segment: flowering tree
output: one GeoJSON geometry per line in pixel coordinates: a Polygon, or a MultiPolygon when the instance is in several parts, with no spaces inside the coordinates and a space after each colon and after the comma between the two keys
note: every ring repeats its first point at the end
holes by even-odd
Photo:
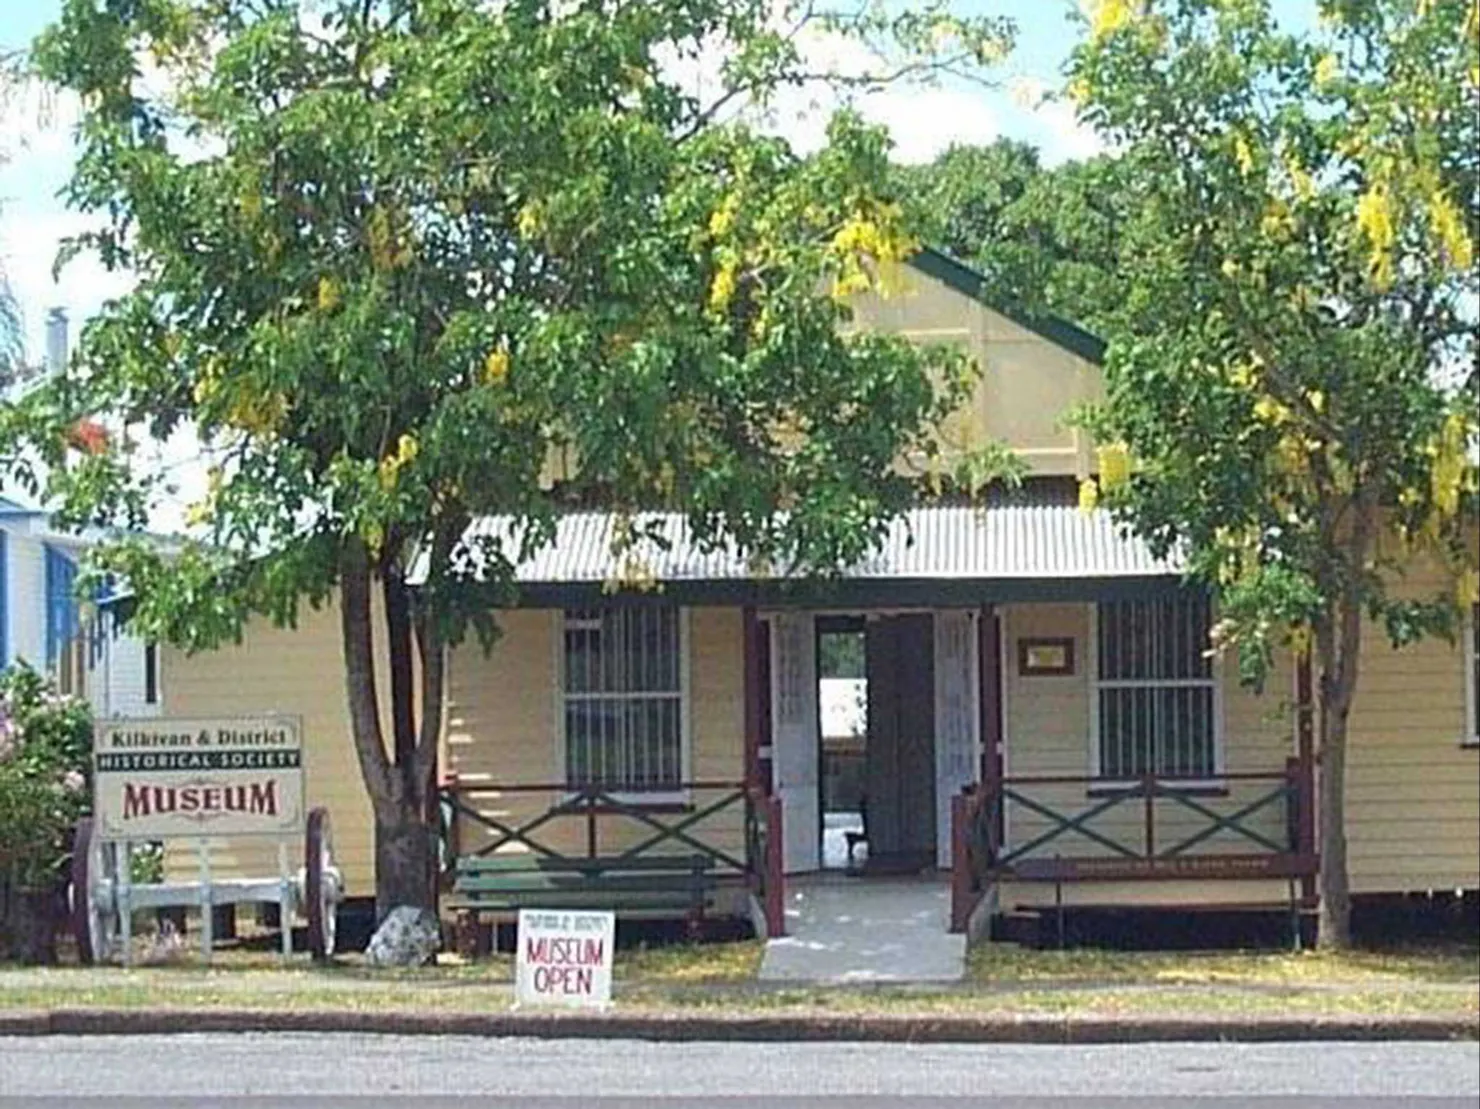
{"type": "Polygon", "coordinates": [[[1317,680],[1320,801],[1320,942],[1331,947],[1347,943],[1349,906],[1344,811],[1346,725],[1358,680],[1365,617],[1381,621],[1394,643],[1453,630],[1459,609],[1475,600],[1477,295],[1474,243],[1480,231],[1480,5],[1474,0],[1321,0],[1321,28],[1306,36],[1284,33],[1262,0],[1187,0],[1150,4],[1102,0],[1092,5],[1089,39],[1074,55],[1070,88],[1085,115],[1119,150],[1136,199],[1121,233],[1128,289],[1110,332],[1106,403],[1090,419],[1105,449],[1099,486],[1084,490],[1091,504],[1100,493],[1162,551],[1181,544],[1194,574],[1216,590],[1221,604],[1220,643],[1237,649],[1245,679],[1260,680],[1278,648],[1312,649],[1317,680]],[[1403,572],[1420,551],[1450,566],[1453,589],[1418,597],[1402,585],[1403,572]]]}
{"type": "Polygon", "coordinates": [[[82,700],[57,695],[50,683],[22,663],[0,674],[0,911],[0,933],[9,949],[0,944],[0,956],[40,962],[52,957],[50,930],[54,922],[48,908],[55,891],[60,867],[67,857],[70,832],[90,801],[86,769],[91,749],[92,725],[90,707],[82,700]]]}
{"type": "Polygon", "coordinates": [[[95,560],[133,587],[138,629],[195,650],[233,639],[252,615],[290,623],[299,605],[338,598],[351,733],[374,815],[378,907],[434,904],[436,760],[446,647],[474,629],[490,638],[492,608],[508,600],[516,566],[551,539],[554,514],[572,504],[685,511],[701,538],[798,567],[829,566],[864,553],[912,494],[893,464],[954,402],[969,370],[958,353],[845,329],[847,298],[912,249],[911,222],[891,183],[885,136],[842,114],[813,158],[727,120],[726,111],[818,77],[798,44],[813,32],[845,33],[893,58],[879,80],[994,58],[1010,29],[999,20],[955,18],[936,0],[890,15],[874,4],[831,17],[813,3],[730,0],[616,2],[277,0],[70,0],[35,50],[42,75],[81,98],[83,150],[68,197],[108,221],[89,241],[107,264],[132,266],[140,283],[89,327],[70,373],[29,397],[18,423],[48,469],[50,499],[69,520],[140,523],[168,481],[134,453],[139,444],[193,426],[212,465],[207,496],[191,511],[192,538],[167,559],[146,543],[107,545],[95,560]],[[513,538],[468,537],[471,520],[495,512],[514,521],[513,538]],[[718,51],[719,65],[700,96],[683,79],[684,65],[718,51]],[[118,431],[68,450],[87,417],[118,431]],[[376,679],[376,642],[389,658],[388,681],[376,679]],[[141,80],[144,59],[169,80],[141,80]],[[425,583],[408,588],[412,566],[425,567],[425,583]]]}

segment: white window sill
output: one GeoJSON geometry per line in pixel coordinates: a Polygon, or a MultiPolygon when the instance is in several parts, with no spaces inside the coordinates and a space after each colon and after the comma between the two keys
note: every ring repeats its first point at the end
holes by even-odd
{"type": "MultiPolygon", "coordinates": [[[[689,805],[693,802],[688,790],[640,792],[602,790],[606,797],[615,802],[635,808],[669,808],[689,805]]],[[[568,792],[563,799],[563,804],[569,804],[578,800],[583,795],[578,792],[568,792]]]]}
{"type": "MultiPolygon", "coordinates": [[[[1219,776],[1209,778],[1164,780],[1158,780],[1156,784],[1161,792],[1225,796],[1229,791],[1228,782],[1219,776]]],[[[1122,793],[1135,793],[1141,789],[1142,780],[1134,779],[1097,781],[1088,786],[1087,795],[1097,797],[1105,797],[1122,793]]]]}

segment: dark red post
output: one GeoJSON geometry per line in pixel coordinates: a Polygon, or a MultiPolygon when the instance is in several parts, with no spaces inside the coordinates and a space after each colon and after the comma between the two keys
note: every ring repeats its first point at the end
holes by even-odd
{"type": "Polygon", "coordinates": [[[770,935],[774,937],[785,935],[784,900],[783,830],[781,802],[779,796],[771,795],[764,799],[767,832],[765,865],[766,873],[764,910],[770,935]]]}
{"type": "Polygon", "coordinates": [[[971,817],[971,798],[963,792],[951,797],[951,832],[952,854],[951,889],[951,933],[964,933],[967,929],[972,909],[973,877],[969,856],[969,825],[971,817]]]}
{"type": "Polygon", "coordinates": [[[1002,842],[1005,825],[1005,804],[1000,803],[1003,765],[1002,691],[1002,675],[1000,653],[1000,619],[990,606],[982,606],[978,616],[979,708],[979,732],[982,744],[981,773],[985,803],[996,807],[989,812],[988,837],[994,859],[1002,842]]]}

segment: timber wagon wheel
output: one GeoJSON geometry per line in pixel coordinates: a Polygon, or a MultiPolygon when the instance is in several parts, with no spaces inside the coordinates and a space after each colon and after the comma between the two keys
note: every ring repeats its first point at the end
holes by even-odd
{"type": "Polygon", "coordinates": [[[336,948],[336,929],[337,906],[342,897],[342,878],[334,862],[330,816],[326,808],[319,807],[309,811],[305,839],[304,910],[308,925],[307,933],[309,949],[314,959],[321,961],[332,958],[336,948]]]}
{"type": "Polygon", "coordinates": [[[74,833],[69,890],[71,924],[80,962],[87,966],[106,961],[112,953],[118,932],[117,912],[113,894],[118,859],[115,845],[102,840],[92,817],[79,819],[74,833]]]}

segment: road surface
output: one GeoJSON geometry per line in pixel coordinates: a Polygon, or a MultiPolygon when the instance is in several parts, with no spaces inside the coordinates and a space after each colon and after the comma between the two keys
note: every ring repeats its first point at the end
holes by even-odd
{"type": "Polygon", "coordinates": [[[1169,1107],[1207,1096],[1207,1109],[1246,1105],[1267,1109],[1321,1106],[1361,1109],[1389,1106],[1475,1107],[1480,1101],[1480,1047],[1473,1043],[1152,1044],[1095,1046],[944,1045],[817,1043],[656,1043],[614,1040],[554,1040],[302,1034],[204,1034],[171,1036],[0,1038],[0,1108],[105,1097],[109,1107],[234,1105],[295,1106],[413,1107],[591,1105],[606,1109],[646,1106],[717,1105],[730,1109],[807,1105],[1041,1109],[1115,1104],[1169,1107]]]}

